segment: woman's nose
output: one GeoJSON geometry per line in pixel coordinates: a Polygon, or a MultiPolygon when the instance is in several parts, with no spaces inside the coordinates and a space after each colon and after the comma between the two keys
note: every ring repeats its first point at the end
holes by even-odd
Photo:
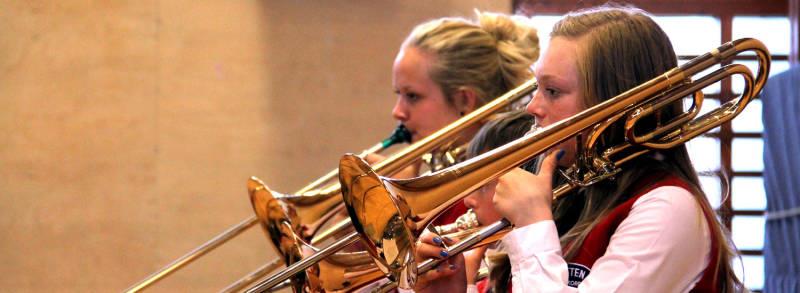
{"type": "Polygon", "coordinates": [[[477,204],[476,193],[479,191],[475,191],[464,198],[463,202],[466,207],[471,209],[475,209],[477,204]]]}
{"type": "Polygon", "coordinates": [[[407,120],[408,120],[407,108],[406,107],[405,103],[400,99],[398,99],[392,111],[392,115],[394,119],[403,122],[407,120]]]}
{"type": "Polygon", "coordinates": [[[530,101],[527,105],[526,108],[526,112],[530,114],[534,117],[536,121],[540,121],[544,118],[544,114],[541,103],[542,98],[538,95],[539,91],[537,89],[532,97],[530,101]]]}

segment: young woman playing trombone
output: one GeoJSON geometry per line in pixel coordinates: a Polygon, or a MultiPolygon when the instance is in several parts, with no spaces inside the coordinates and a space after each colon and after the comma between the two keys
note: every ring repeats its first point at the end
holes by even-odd
{"type": "MultiPolygon", "coordinates": [[[[620,172],[611,178],[575,191],[554,201],[552,192],[554,179],[560,176],[556,169],[569,167],[579,159],[578,140],[572,138],[556,146],[543,161],[538,176],[515,168],[495,181],[494,208],[516,228],[501,240],[510,259],[511,280],[498,280],[510,285],[514,292],[730,292],[744,289],[731,268],[732,249],[724,227],[718,220],[702,190],[686,149],[682,144],[668,149],[653,151],[627,162],[620,172]]],[[[545,127],[618,95],[677,66],[676,55],[666,34],[645,12],[631,7],[604,6],[568,14],[554,26],[550,44],[534,67],[539,86],[526,110],[540,127],[545,127]]],[[[422,276],[416,291],[463,292],[466,288],[463,258],[455,258],[450,262],[422,276]]],[[[642,128],[648,130],[667,123],[684,111],[680,100],[639,122],[642,128]]],[[[624,143],[626,135],[623,118],[609,126],[597,141],[598,150],[624,143]]],[[[442,258],[447,253],[429,237],[423,237],[417,251],[419,257],[442,258]]]]}
{"type": "MultiPolygon", "coordinates": [[[[410,131],[412,143],[421,140],[529,79],[532,74],[530,67],[539,56],[538,33],[526,18],[494,13],[476,12],[476,18],[472,20],[452,17],[440,18],[423,23],[415,27],[402,44],[393,65],[393,86],[397,99],[391,115],[410,131]]],[[[438,220],[437,224],[450,223],[467,210],[460,204],[438,220]]],[[[463,133],[451,146],[460,147],[467,144],[481,126],[477,125],[463,133]]],[[[398,178],[416,177],[424,171],[421,162],[394,176],[398,178]]],[[[381,156],[375,154],[365,157],[371,164],[383,160],[381,156]]],[[[451,162],[442,166],[428,166],[432,169],[446,167],[457,162],[451,162]]],[[[463,155],[456,155],[456,161],[462,160],[463,155]]]]}

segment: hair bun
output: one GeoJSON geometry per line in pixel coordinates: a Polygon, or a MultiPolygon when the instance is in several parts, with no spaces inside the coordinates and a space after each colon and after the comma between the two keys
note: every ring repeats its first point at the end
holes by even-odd
{"type": "Polygon", "coordinates": [[[457,90],[468,88],[475,92],[478,99],[478,106],[514,88],[531,77],[530,67],[538,57],[539,52],[537,32],[528,19],[520,16],[514,17],[496,13],[484,13],[476,11],[477,17],[473,20],[457,17],[447,17],[433,20],[417,25],[403,43],[402,48],[413,47],[436,56],[435,61],[429,68],[428,73],[433,81],[441,87],[450,104],[454,103],[450,99],[457,90]]]}
{"type": "Polygon", "coordinates": [[[527,17],[517,15],[511,16],[503,14],[476,11],[478,22],[480,27],[489,34],[495,38],[500,61],[500,68],[503,73],[504,80],[510,85],[519,84],[525,79],[514,72],[524,71],[539,57],[539,40],[536,28],[532,25],[532,21],[527,17]]]}
{"type": "Polygon", "coordinates": [[[538,41],[537,31],[533,26],[528,18],[517,15],[512,16],[496,13],[476,11],[480,27],[495,38],[499,42],[507,41],[514,42],[527,38],[533,37],[538,41]]]}

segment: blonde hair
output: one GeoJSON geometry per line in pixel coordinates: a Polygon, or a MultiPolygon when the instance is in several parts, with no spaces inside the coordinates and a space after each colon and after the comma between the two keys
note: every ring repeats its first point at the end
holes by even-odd
{"type": "Polygon", "coordinates": [[[452,97],[457,90],[468,88],[473,90],[477,97],[476,106],[480,106],[512,89],[533,76],[530,67],[539,55],[539,49],[537,31],[526,17],[476,11],[476,22],[460,18],[441,18],[417,25],[403,43],[403,48],[411,46],[436,56],[429,72],[431,79],[440,86],[449,104],[454,105],[452,97]]]}

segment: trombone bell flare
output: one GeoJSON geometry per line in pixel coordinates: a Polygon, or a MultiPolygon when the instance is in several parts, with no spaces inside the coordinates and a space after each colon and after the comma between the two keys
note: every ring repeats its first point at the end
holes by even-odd
{"type": "Polygon", "coordinates": [[[398,211],[408,211],[403,214],[411,214],[408,205],[401,201],[396,201],[394,196],[385,188],[381,178],[375,173],[363,159],[352,154],[346,154],[340,161],[340,170],[339,175],[343,190],[342,194],[352,196],[344,196],[345,205],[351,218],[359,220],[352,224],[362,239],[362,243],[369,254],[373,256],[375,262],[382,272],[388,274],[402,268],[410,271],[406,273],[389,275],[393,280],[403,285],[415,283],[416,267],[413,252],[415,244],[412,232],[406,227],[412,223],[404,223],[408,219],[403,219],[398,211]],[[362,213],[357,210],[370,210],[372,213],[362,213]],[[362,223],[368,223],[365,227],[362,223]]]}
{"type": "MultiPolygon", "coordinates": [[[[281,255],[284,264],[290,264],[298,261],[303,258],[301,245],[302,241],[294,232],[297,227],[292,227],[290,215],[286,213],[285,203],[274,198],[270,190],[263,181],[255,177],[251,177],[248,181],[247,186],[253,208],[256,215],[262,227],[275,247],[279,248],[278,251],[281,255]]],[[[298,274],[293,277],[291,282],[293,287],[297,290],[301,289],[306,281],[303,274],[298,274]]]]}

